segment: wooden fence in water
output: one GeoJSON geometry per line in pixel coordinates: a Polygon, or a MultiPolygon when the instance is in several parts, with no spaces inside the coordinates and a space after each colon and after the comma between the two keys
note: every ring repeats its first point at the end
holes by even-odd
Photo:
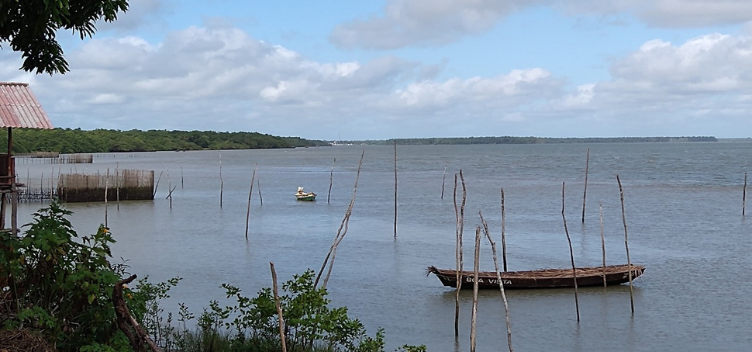
{"type": "Polygon", "coordinates": [[[61,154],[57,152],[34,152],[36,153],[17,154],[13,156],[17,164],[64,164],[87,163],[93,163],[93,154],[61,154]]]}
{"type": "Polygon", "coordinates": [[[64,202],[97,202],[105,200],[105,192],[108,201],[127,200],[154,200],[154,171],[148,170],[120,170],[113,173],[88,175],[84,174],[60,174],[57,186],[57,197],[64,202]]]}

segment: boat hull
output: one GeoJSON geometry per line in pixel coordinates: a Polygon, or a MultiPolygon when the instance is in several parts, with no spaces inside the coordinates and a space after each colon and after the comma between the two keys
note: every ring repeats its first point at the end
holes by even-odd
{"type": "MultiPolygon", "coordinates": [[[[574,287],[574,277],[572,269],[543,269],[527,271],[501,272],[501,278],[505,289],[526,289],[574,287]]],[[[629,282],[629,275],[630,271],[628,265],[613,265],[604,267],[585,267],[576,269],[578,287],[597,286],[604,286],[604,277],[607,285],[617,285],[629,282]]],[[[444,286],[457,287],[456,276],[456,270],[439,269],[432,266],[426,269],[437,276],[444,286]]],[[[478,285],[480,289],[500,288],[496,272],[479,272],[478,279],[478,285]]],[[[474,288],[474,273],[470,271],[463,271],[461,275],[461,288],[474,288]]],[[[645,267],[638,265],[631,265],[632,280],[643,274],[645,267]]]]}

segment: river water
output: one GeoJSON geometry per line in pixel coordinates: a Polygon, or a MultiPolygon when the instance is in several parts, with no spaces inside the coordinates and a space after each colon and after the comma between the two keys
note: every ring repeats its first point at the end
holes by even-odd
{"type": "MultiPolygon", "coordinates": [[[[61,172],[114,172],[114,168],[153,170],[161,177],[155,200],[109,203],[107,221],[115,236],[114,257],[127,259],[131,272],[158,282],[177,276],[184,278],[162,305],[169,311],[177,310],[177,302],[184,302],[196,315],[214,299],[223,301],[222,282],[238,286],[249,296],[271,285],[269,262],[273,262],[281,282],[308,268],[319,269],[342,221],[353,193],[359,159],[364,158],[347,234],[339,247],[328,288],[334,306],[348,306],[350,315],[361,320],[372,335],[379,326],[386,330],[387,351],[405,344],[426,344],[430,351],[469,351],[472,290],[461,292],[460,338],[454,338],[454,291],[426,274],[426,266],[455,267],[455,212],[453,197],[455,174],[462,169],[467,189],[464,236],[465,267],[471,269],[475,230],[482,212],[499,247],[501,234],[500,192],[505,192],[507,258],[509,271],[570,266],[570,254],[562,216],[562,187],[565,194],[565,215],[577,266],[596,266],[602,263],[600,208],[601,207],[608,264],[626,263],[625,236],[617,174],[622,181],[631,262],[648,267],[634,283],[634,316],[631,312],[629,286],[581,289],[579,293],[580,321],[576,319],[575,298],[572,289],[507,291],[514,351],[749,351],[752,347],[752,300],[748,296],[752,289],[752,224],[742,216],[744,175],[752,168],[752,142],[695,143],[398,146],[397,235],[394,239],[394,151],[392,146],[345,146],[283,150],[258,150],[96,154],[92,165],[18,164],[18,174],[30,184],[45,184],[44,177],[61,172]],[[319,194],[316,202],[297,202],[293,195],[299,185],[319,194]],[[587,148],[590,153],[585,222],[581,222],[587,148]],[[254,168],[257,173],[250,208],[248,239],[245,234],[249,187],[254,168]],[[165,197],[173,186],[172,208],[165,197]]],[[[506,350],[507,337],[503,306],[498,289],[480,292],[477,339],[477,351],[506,350]]],[[[67,204],[74,213],[70,219],[80,235],[91,234],[105,219],[104,203],[67,204]]],[[[480,269],[494,270],[490,246],[484,240],[480,269]]],[[[28,222],[40,203],[25,203],[20,206],[20,223],[28,222]]]]}

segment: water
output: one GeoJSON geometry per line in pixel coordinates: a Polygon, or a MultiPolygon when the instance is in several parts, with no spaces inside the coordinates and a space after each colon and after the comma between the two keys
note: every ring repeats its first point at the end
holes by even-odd
{"type": "MultiPolygon", "coordinates": [[[[601,263],[599,204],[602,208],[608,264],[625,263],[624,230],[617,173],[622,181],[631,260],[648,268],[634,284],[635,315],[631,316],[628,286],[580,289],[579,300],[581,322],[577,322],[572,289],[507,291],[515,351],[748,351],[752,345],[752,323],[751,276],[752,226],[741,214],[744,173],[752,168],[752,143],[744,142],[701,143],[424,146],[398,146],[398,234],[393,238],[394,204],[393,150],[391,146],[349,146],[287,150],[221,151],[223,205],[220,209],[220,151],[98,154],[91,165],[18,165],[22,180],[28,169],[29,184],[37,184],[42,173],[112,171],[116,168],[153,170],[162,175],[155,201],[109,204],[108,223],[118,241],[113,248],[115,257],[127,258],[131,272],[158,282],[177,276],[184,278],[164,305],[171,311],[182,301],[197,314],[213,299],[223,300],[222,283],[234,284],[250,296],[271,284],[269,262],[273,262],[281,281],[308,268],[319,269],[343,219],[352,195],[358,161],[365,154],[347,235],[339,247],[329,289],[334,306],[348,306],[351,316],[359,318],[373,335],[379,326],[386,329],[387,351],[404,344],[426,344],[430,351],[469,351],[472,291],[462,292],[460,338],[454,339],[454,291],[425,273],[426,266],[455,267],[455,211],[452,197],[455,173],[462,168],[468,193],[465,215],[465,266],[471,268],[475,229],[482,211],[497,242],[501,231],[500,190],[505,192],[507,248],[509,271],[570,266],[569,250],[562,218],[562,187],[565,192],[565,214],[577,266],[595,266],[601,263]],[[297,202],[293,195],[299,185],[320,195],[315,203],[297,202]],[[585,223],[581,224],[586,148],[590,154],[585,223]],[[254,167],[259,183],[254,185],[248,233],[245,239],[248,192],[254,167]],[[330,174],[335,157],[331,201],[327,203],[330,174]],[[172,210],[166,194],[174,186],[172,210]]],[[[480,292],[477,340],[479,351],[507,350],[505,318],[498,290],[480,292]]],[[[68,204],[74,226],[81,235],[92,233],[104,219],[104,203],[68,204]]],[[[481,269],[494,270],[490,248],[485,242],[481,256],[481,269]]],[[[21,204],[20,223],[27,222],[40,204],[21,204]]]]}

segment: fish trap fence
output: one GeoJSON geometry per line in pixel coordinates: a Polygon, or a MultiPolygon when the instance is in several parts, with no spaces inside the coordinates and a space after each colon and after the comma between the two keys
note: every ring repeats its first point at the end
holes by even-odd
{"type": "Polygon", "coordinates": [[[96,174],[92,175],[82,174],[60,174],[57,187],[57,194],[59,199],[64,202],[95,202],[104,201],[106,192],[108,201],[127,200],[154,200],[154,171],[148,170],[120,170],[108,175],[96,174]]]}
{"type": "Polygon", "coordinates": [[[93,154],[61,154],[57,152],[34,152],[36,153],[17,154],[13,156],[17,164],[64,164],[87,163],[93,163],[93,154]]]}

